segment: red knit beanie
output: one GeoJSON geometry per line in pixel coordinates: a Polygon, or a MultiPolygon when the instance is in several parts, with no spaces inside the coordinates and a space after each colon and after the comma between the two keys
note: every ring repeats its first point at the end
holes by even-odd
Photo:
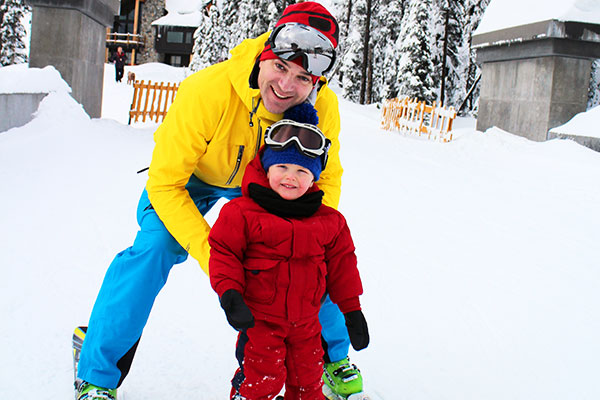
{"type": "MultiPolygon", "coordinates": [[[[325,7],[318,3],[309,1],[289,5],[285,10],[275,26],[276,27],[286,23],[294,22],[309,26],[319,31],[329,39],[336,49],[339,37],[339,27],[336,20],[325,7]]],[[[260,56],[260,60],[277,59],[277,55],[274,54],[269,45],[267,45],[260,56]]],[[[302,60],[298,58],[291,61],[302,67],[302,60]]],[[[311,75],[313,80],[313,86],[319,80],[320,76],[311,75]]]]}

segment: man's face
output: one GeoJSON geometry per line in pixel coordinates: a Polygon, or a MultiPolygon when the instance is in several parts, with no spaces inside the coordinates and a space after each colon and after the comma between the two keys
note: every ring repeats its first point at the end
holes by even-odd
{"type": "Polygon", "coordinates": [[[259,65],[260,69],[258,76],[258,84],[264,106],[269,112],[277,114],[282,113],[289,108],[305,101],[313,88],[312,79],[311,75],[303,68],[292,62],[283,60],[279,59],[270,59],[261,61],[259,65]]]}

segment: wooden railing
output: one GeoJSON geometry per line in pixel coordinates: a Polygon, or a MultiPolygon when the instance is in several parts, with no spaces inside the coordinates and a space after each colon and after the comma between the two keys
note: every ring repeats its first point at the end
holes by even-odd
{"type": "Polygon", "coordinates": [[[106,42],[109,44],[130,46],[131,45],[144,46],[145,42],[143,36],[138,34],[123,33],[119,33],[107,32],[106,37],[106,42]]]}
{"type": "Polygon", "coordinates": [[[149,80],[147,84],[142,81],[134,81],[134,94],[129,113],[129,125],[132,121],[137,122],[140,117],[144,123],[147,117],[152,121],[158,122],[164,118],[170,106],[174,99],[179,86],[177,83],[153,83],[149,80]]]}
{"type": "Polygon", "coordinates": [[[431,106],[413,99],[405,98],[403,99],[391,99],[384,102],[381,124],[382,129],[421,136],[425,136],[429,139],[447,142],[452,141],[452,133],[451,133],[453,121],[456,117],[456,112],[453,107],[448,108],[438,105],[434,102],[431,106]]]}

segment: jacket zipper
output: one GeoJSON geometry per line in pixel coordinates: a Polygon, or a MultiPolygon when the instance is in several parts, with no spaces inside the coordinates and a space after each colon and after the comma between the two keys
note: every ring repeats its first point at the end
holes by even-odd
{"type": "Polygon", "coordinates": [[[239,148],[236,161],[235,167],[231,175],[227,181],[226,184],[227,185],[231,184],[232,181],[236,175],[239,170],[241,164],[242,158],[244,151],[244,145],[240,145],[239,148]]]}
{"type": "Polygon", "coordinates": [[[259,117],[258,120],[258,127],[257,138],[256,143],[254,157],[255,155],[255,158],[258,153],[260,148],[262,136],[262,130],[261,121],[259,117]]]}
{"type": "Polygon", "coordinates": [[[252,109],[249,114],[249,126],[252,127],[254,126],[253,120],[252,120],[255,113],[256,113],[261,101],[260,97],[257,102],[255,107],[254,103],[255,101],[253,97],[252,99],[252,109]]]}

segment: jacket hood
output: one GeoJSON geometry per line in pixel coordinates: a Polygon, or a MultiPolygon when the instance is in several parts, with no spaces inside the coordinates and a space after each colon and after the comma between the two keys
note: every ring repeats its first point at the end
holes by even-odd
{"type": "MultiPolygon", "coordinates": [[[[250,162],[246,168],[243,178],[242,183],[242,195],[246,197],[250,197],[248,191],[248,187],[250,183],[255,183],[267,188],[270,188],[269,182],[267,176],[267,174],[262,165],[261,159],[265,149],[264,145],[260,150],[255,158],[250,162]]],[[[306,192],[308,193],[316,192],[320,190],[315,182],[310,189],[306,192]]]]}

